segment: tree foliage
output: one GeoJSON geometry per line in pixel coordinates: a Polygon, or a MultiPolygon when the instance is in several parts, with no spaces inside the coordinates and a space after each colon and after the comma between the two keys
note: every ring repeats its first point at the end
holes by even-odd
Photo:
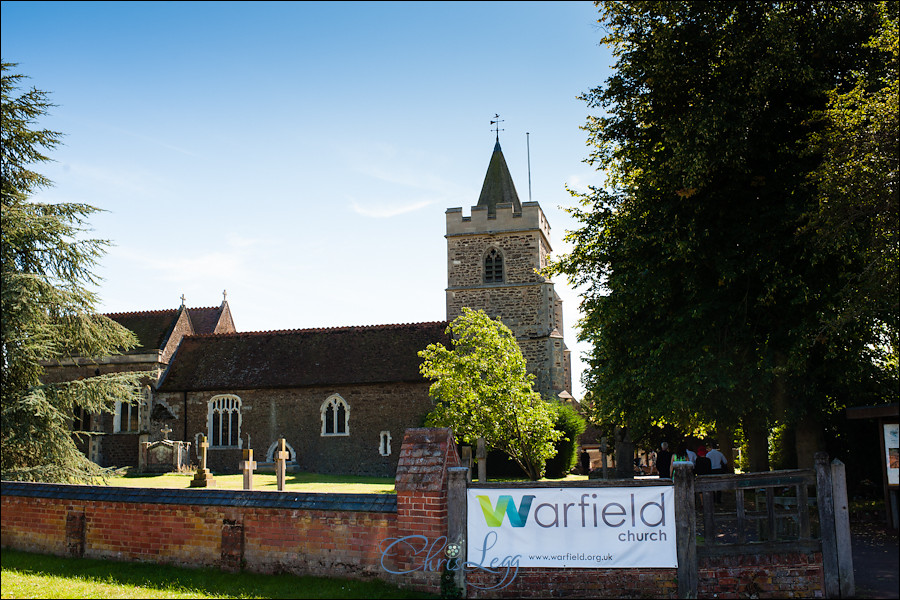
{"type": "Polygon", "coordinates": [[[512,332],[500,322],[489,318],[484,312],[464,308],[462,314],[449,325],[448,332],[452,337],[452,350],[440,344],[431,344],[418,355],[424,359],[419,371],[432,382],[430,394],[437,404],[426,420],[427,426],[451,427],[457,439],[470,444],[482,436],[489,447],[506,453],[534,480],[540,479],[544,472],[546,460],[555,454],[554,443],[562,434],[553,428],[555,412],[532,388],[533,376],[527,373],[525,360],[512,332]]]}
{"type": "Polygon", "coordinates": [[[578,437],[586,431],[587,422],[576,411],[571,405],[560,402],[555,402],[551,404],[555,413],[553,427],[563,435],[555,442],[556,454],[546,462],[546,478],[565,478],[578,461],[578,437]]]}
{"type": "Polygon", "coordinates": [[[840,329],[860,319],[872,319],[883,325],[886,338],[883,347],[892,352],[894,362],[898,348],[900,285],[897,278],[900,271],[900,187],[897,182],[900,169],[900,115],[900,62],[898,56],[898,2],[881,1],[879,5],[880,26],[873,39],[865,45],[879,52],[881,60],[858,72],[854,86],[846,91],[835,89],[830,92],[828,106],[823,115],[824,127],[812,136],[812,148],[823,154],[824,160],[812,175],[819,188],[819,205],[810,224],[815,230],[821,244],[841,247],[863,255],[862,269],[847,282],[841,294],[840,309],[830,327],[840,329]]]}
{"type": "Polygon", "coordinates": [[[2,453],[0,457],[3,479],[54,481],[86,481],[102,472],[75,447],[70,428],[76,406],[92,413],[113,412],[115,401],[140,401],[138,382],[147,373],[121,373],[50,385],[42,384],[42,363],[69,357],[97,357],[113,354],[137,344],[133,334],[109,319],[96,314],[97,297],[89,288],[98,282],[91,271],[107,242],[94,239],[79,239],[85,230],[87,217],[99,210],[86,204],[46,204],[30,201],[31,194],[50,183],[45,177],[29,168],[34,163],[49,160],[42,152],[55,148],[62,134],[45,129],[34,129],[34,125],[52,106],[46,93],[34,88],[16,95],[23,75],[9,72],[15,64],[2,63],[2,249],[2,340],[0,360],[2,367],[2,453]]]}
{"type": "Polygon", "coordinates": [[[819,202],[818,187],[810,177],[822,161],[822,153],[808,146],[831,91],[849,89],[857,72],[878,68],[878,52],[866,45],[878,26],[877,6],[866,2],[659,2],[598,2],[605,38],[617,60],[608,82],[582,95],[589,107],[605,111],[589,118],[585,127],[592,150],[586,162],[607,171],[607,185],[577,195],[580,206],[570,210],[581,226],[566,235],[574,249],[551,267],[583,288],[581,338],[591,343],[585,380],[602,422],[626,425],[638,438],[651,424],[676,424],[689,431],[699,425],[751,422],[764,439],[770,418],[797,422],[836,410],[849,394],[852,383],[877,377],[868,350],[876,337],[873,321],[862,319],[826,336],[822,326],[839,311],[841,289],[863,269],[864,257],[848,248],[817,244],[815,228],[806,227],[819,202]]]}

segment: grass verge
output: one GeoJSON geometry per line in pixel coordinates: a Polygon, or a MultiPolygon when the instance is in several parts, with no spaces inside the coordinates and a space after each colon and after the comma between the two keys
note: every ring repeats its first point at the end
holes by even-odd
{"type": "MultiPolygon", "coordinates": [[[[345,475],[330,475],[298,472],[286,474],[284,490],[294,492],[321,493],[367,493],[386,494],[395,493],[394,478],[386,477],[368,477],[345,475]]],[[[121,469],[114,475],[108,478],[105,483],[112,486],[152,488],[189,488],[193,473],[171,473],[155,474],[139,473],[130,469],[121,469]]],[[[256,473],[253,477],[253,488],[257,491],[277,491],[277,485],[275,473],[256,473]]],[[[239,490],[243,488],[243,476],[239,474],[220,475],[214,474],[217,489],[234,489],[239,490]]]]}
{"type": "Polygon", "coordinates": [[[2,553],[2,598],[279,598],[433,598],[437,596],[397,588],[378,580],[362,581],[281,574],[229,573],[209,568],[193,569],[147,563],[133,563],[81,558],[66,558],[4,549],[2,553]]]}

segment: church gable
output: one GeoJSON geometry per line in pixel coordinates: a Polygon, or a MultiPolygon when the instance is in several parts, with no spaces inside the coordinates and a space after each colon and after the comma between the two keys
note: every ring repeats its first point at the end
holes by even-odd
{"type": "Polygon", "coordinates": [[[194,308],[188,309],[195,334],[200,335],[231,333],[236,332],[228,304],[223,301],[222,305],[215,307],[194,308]]]}

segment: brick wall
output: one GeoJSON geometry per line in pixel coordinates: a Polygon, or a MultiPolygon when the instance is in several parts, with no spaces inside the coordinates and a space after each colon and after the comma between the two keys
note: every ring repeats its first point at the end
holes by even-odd
{"type": "Polygon", "coordinates": [[[700,559],[698,569],[699,580],[698,597],[739,598],[824,598],[824,580],[823,561],[821,552],[809,554],[796,552],[792,553],[741,555],[700,559]]]}
{"type": "MultiPolygon", "coordinates": [[[[517,571],[514,578],[501,569],[494,573],[468,572],[468,598],[539,598],[548,596],[548,586],[552,586],[554,597],[619,598],[677,598],[677,569],[552,569],[524,568],[517,571]],[[487,589],[504,583],[512,578],[511,584],[501,589],[495,590],[487,589]]],[[[822,554],[783,553],[700,558],[698,593],[699,598],[823,598],[823,579],[822,554]]]]}
{"type": "Polygon", "coordinates": [[[344,577],[381,576],[378,550],[381,540],[395,535],[397,519],[393,496],[379,501],[359,494],[312,498],[310,494],[291,494],[289,499],[278,493],[216,490],[153,490],[4,483],[4,488],[27,486],[56,497],[15,496],[7,492],[33,494],[33,490],[5,489],[2,498],[2,545],[28,551],[106,559],[156,562],[164,564],[219,567],[237,571],[242,565],[255,572],[285,572],[344,577]]]}
{"type": "Polygon", "coordinates": [[[468,598],[544,598],[549,597],[608,598],[677,598],[677,581],[675,569],[557,569],[523,568],[518,570],[509,585],[500,589],[488,589],[505,583],[513,576],[501,569],[496,573],[474,572],[468,574],[468,598]]]}

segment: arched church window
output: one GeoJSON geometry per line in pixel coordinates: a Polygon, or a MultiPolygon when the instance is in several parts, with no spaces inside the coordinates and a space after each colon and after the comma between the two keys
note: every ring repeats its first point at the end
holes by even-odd
{"type": "Polygon", "coordinates": [[[320,408],[322,423],[321,436],[345,436],[349,435],[349,406],[343,398],[339,394],[334,394],[327,399],[320,408]]]}
{"type": "Polygon", "coordinates": [[[500,283],[504,281],[503,256],[497,248],[493,248],[485,255],[484,264],[484,283],[500,283]]]}
{"type": "Polygon", "coordinates": [[[242,446],[242,440],[240,436],[240,431],[242,418],[241,411],[241,400],[238,396],[229,394],[213,396],[208,403],[208,426],[210,447],[234,447],[238,448],[242,446]]]}

